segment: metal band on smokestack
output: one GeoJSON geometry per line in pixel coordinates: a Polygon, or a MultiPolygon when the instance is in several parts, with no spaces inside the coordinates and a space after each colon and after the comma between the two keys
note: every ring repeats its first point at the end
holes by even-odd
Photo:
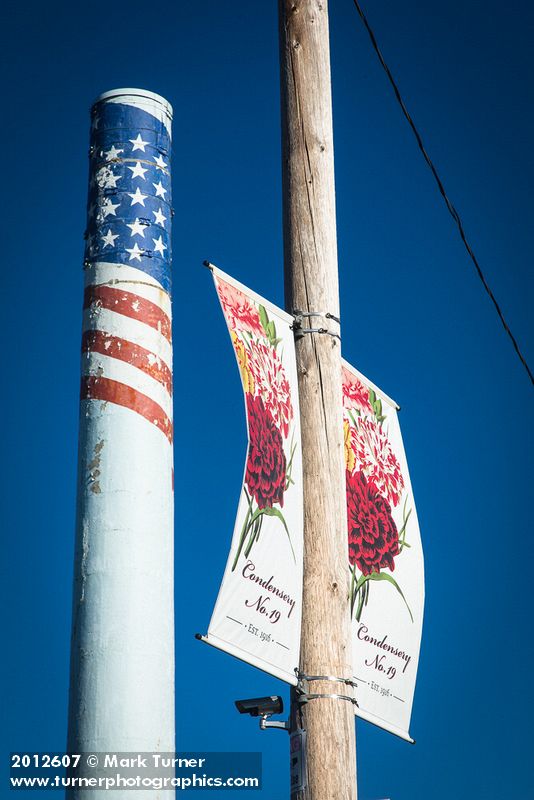
{"type": "MultiPolygon", "coordinates": [[[[92,108],[88,218],[86,234],[78,488],[69,725],[69,749],[72,753],[174,751],[173,489],[172,420],[171,266],[171,105],[160,96],[143,90],[121,89],[102,94],[92,108]]],[[[79,795],[88,800],[94,795],[86,790],[79,795]]]]}

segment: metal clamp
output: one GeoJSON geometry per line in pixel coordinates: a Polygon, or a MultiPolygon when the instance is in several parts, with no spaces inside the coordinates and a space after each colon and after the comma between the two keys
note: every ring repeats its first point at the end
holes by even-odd
{"type": "Polygon", "coordinates": [[[360,707],[356,699],[352,697],[335,693],[302,693],[297,696],[297,702],[303,704],[309,702],[310,700],[326,698],[329,699],[339,699],[344,700],[350,702],[358,707],[360,707]]]}
{"type": "Polygon", "coordinates": [[[309,681],[321,681],[338,682],[346,684],[351,686],[356,689],[358,683],[348,678],[342,678],[334,676],[328,675],[306,675],[302,673],[298,673],[297,678],[298,676],[299,682],[302,680],[309,681]]]}
{"type": "Polygon", "coordinates": [[[296,321],[301,322],[302,318],[318,316],[324,317],[327,319],[332,319],[340,325],[340,318],[329,312],[305,312],[301,310],[297,309],[292,309],[292,315],[296,321]]]}
{"type": "Polygon", "coordinates": [[[348,678],[341,678],[336,676],[326,675],[306,675],[303,673],[297,672],[298,683],[297,688],[297,702],[303,704],[315,699],[327,698],[328,699],[339,699],[347,701],[359,707],[356,698],[346,695],[335,693],[311,693],[303,691],[303,681],[309,682],[316,681],[338,682],[356,689],[357,683],[348,678]]]}
{"type": "Polygon", "coordinates": [[[298,309],[293,309],[292,315],[294,319],[294,323],[290,327],[293,331],[296,339],[300,338],[304,335],[313,333],[326,334],[338,339],[341,341],[340,335],[323,327],[314,328],[310,327],[305,328],[301,325],[304,318],[318,317],[322,317],[327,319],[331,319],[340,324],[340,319],[329,312],[305,312],[298,309]]]}
{"type": "Polygon", "coordinates": [[[325,328],[298,328],[294,326],[290,326],[293,331],[296,338],[300,338],[304,335],[314,333],[323,334],[327,334],[341,341],[341,337],[325,328]]]}

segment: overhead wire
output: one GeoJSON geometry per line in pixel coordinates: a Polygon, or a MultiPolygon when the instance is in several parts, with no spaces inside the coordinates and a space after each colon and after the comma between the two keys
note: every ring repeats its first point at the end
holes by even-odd
{"type": "Polygon", "coordinates": [[[432,173],[448,210],[456,224],[463,243],[481,281],[495,308],[505,330],[511,340],[516,353],[527,372],[534,386],[534,376],[507,322],[496,298],[481,268],[477,258],[467,238],[461,218],[458,212],[448,196],[440,176],[423,143],[422,138],[408,110],[395,80],[385,60],[379,47],[374,33],[358,1],[353,0],[355,6],[371,40],[372,45],[393,89],[395,96],[408,123],[416,139],[418,147],[432,173]]]}

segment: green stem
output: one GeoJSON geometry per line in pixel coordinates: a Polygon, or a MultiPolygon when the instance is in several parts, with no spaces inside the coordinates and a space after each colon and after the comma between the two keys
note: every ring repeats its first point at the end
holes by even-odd
{"type": "Polygon", "coordinates": [[[258,529],[260,525],[261,516],[255,519],[253,524],[250,525],[250,529],[251,531],[247,545],[245,549],[245,557],[248,558],[257,535],[258,529]]]}
{"type": "MultiPolygon", "coordinates": [[[[248,532],[249,522],[251,515],[251,505],[249,502],[249,506],[242,529],[239,543],[238,548],[232,567],[232,571],[234,571],[237,565],[248,532]]],[[[247,498],[248,501],[248,495],[247,498]]]]}
{"type": "Polygon", "coordinates": [[[359,623],[360,622],[364,601],[364,595],[363,586],[359,591],[359,600],[357,609],[356,614],[356,619],[359,623]]]}
{"type": "Polygon", "coordinates": [[[355,565],[353,565],[351,569],[351,584],[350,588],[351,610],[351,620],[352,616],[356,597],[355,590],[356,579],[355,576],[355,565]]]}

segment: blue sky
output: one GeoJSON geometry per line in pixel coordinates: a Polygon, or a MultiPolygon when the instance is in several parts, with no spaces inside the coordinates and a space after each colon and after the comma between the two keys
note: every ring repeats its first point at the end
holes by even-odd
{"type": "MultiPolygon", "coordinates": [[[[194,632],[206,630],[227,555],[240,488],[246,445],[242,394],[232,351],[209,274],[201,265],[205,257],[277,304],[283,305],[278,67],[276,3],[163,3],[154,8],[133,0],[126,7],[96,0],[87,8],[56,2],[11,7],[4,46],[3,217],[4,454],[2,488],[4,650],[2,752],[62,750],[66,735],[72,566],[74,534],[83,253],[90,104],[101,91],[134,85],[163,94],[174,105],[174,275],[177,681],[184,688],[177,702],[178,747],[185,750],[260,750],[264,758],[264,790],[254,795],[277,800],[288,797],[287,740],[280,732],[263,732],[233,709],[234,698],[287,692],[284,684],[195,641],[194,632]]],[[[525,797],[531,788],[529,719],[532,713],[531,570],[534,554],[529,494],[532,478],[532,386],[485,295],[390,90],[350,0],[330,0],[339,257],[344,356],[398,402],[424,546],[427,587],[425,627],[411,729],[414,747],[364,722],[356,724],[360,800],[525,797]]],[[[532,365],[534,118],[532,111],[534,11],[525,0],[498,2],[394,3],[377,0],[365,9],[507,318],[532,365]]]]}

